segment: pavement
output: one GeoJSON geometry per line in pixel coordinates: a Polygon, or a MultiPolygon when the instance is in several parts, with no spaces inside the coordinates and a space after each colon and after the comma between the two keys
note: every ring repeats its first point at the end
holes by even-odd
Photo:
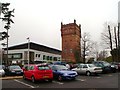
{"type": "Polygon", "coordinates": [[[22,76],[7,76],[3,77],[0,77],[0,80],[5,80],[16,79],[20,79],[24,77],[22,76]]]}

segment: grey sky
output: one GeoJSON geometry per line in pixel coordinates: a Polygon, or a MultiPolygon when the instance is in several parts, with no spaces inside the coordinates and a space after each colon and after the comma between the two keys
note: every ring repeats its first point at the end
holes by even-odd
{"type": "MultiPolygon", "coordinates": [[[[90,32],[91,35],[93,40],[97,41],[100,40],[100,34],[102,31],[104,27],[103,26],[104,22],[109,21],[116,23],[117,23],[118,19],[118,1],[120,0],[1,0],[2,4],[4,2],[9,2],[11,3],[10,7],[11,9],[15,8],[15,14],[14,12],[15,17],[13,19],[15,23],[11,25],[11,29],[9,31],[10,38],[9,39],[9,46],[19,44],[25,42],[27,42],[27,37],[30,37],[30,40],[34,42],[61,50],[61,34],[60,30],[61,26],[60,26],[62,21],[64,25],[65,24],[74,22],[74,19],[76,19],[77,24],[81,24],[82,32],[90,32]]],[[[3,30],[4,30],[4,23],[0,21],[0,29],[3,30]]],[[[5,39],[4,41],[1,42],[5,42],[5,39]]]]}

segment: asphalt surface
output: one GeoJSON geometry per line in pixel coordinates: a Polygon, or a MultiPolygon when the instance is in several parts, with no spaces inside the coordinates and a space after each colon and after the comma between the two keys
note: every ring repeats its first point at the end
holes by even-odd
{"type": "Polygon", "coordinates": [[[2,88],[107,88],[105,89],[109,88],[113,88],[111,89],[118,88],[119,85],[117,84],[119,84],[118,75],[120,75],[119,73],[110,73],[108,74],[101,74],[98,76],[88,76],[82,75],[78,76],[76,80],[72,80],[60,81],[62,82],[55,80],[52,81],[54,82],[40,81],[39,81],[35,83],[33,83],[29,80],[23,80],[22,77],[18,78],[8,79],[3,79],[2,82],[2,88]]]}

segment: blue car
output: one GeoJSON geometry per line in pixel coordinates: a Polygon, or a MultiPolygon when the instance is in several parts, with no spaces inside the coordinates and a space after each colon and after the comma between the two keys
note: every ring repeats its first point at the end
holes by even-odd
{"type": "Polygon", "coordinates": [[[76,75],[77,77],[78,75],[76,71],[69,70],[66,66],[62,65],[50,65],[51,69],[53,70],[53,74],[54,78],[60,81],[65,80],[72,80],[76,79],[76,75]]]}

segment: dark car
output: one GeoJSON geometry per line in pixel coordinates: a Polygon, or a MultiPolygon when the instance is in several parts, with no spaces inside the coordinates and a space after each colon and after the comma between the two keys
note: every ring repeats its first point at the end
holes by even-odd
{"type": "Polygon", "coordinates": [[[52,67],[54,79],[56,79],[60,81],[65,80],[70,80],[75,79],[77,75],[78,75],[76,71],[69,70],[66,66],[62,65],[50,65],[51,69],[52,67]]]}
{"type": "Polygon", "coordinates": [[[19,65],[9,65],[11,66],[7,66],[5,70],[5,74],[8,75],[23,75],[23,71],[19,65]]]}
{"type": "Polygon", "coordinates": [[[119,72],[120,70],[120,62],[111,62],[111,65],[115,67],[119,72]]]}
{"type": "Polygon", "coordinates": [[[115,67],[114,67],[109,63],[105,61],[95,61],[93,62],[92,62],[95,66],[100,67],[102,68],[103,72],[103,73],[114,72],[116,71],[115,67]]]}

